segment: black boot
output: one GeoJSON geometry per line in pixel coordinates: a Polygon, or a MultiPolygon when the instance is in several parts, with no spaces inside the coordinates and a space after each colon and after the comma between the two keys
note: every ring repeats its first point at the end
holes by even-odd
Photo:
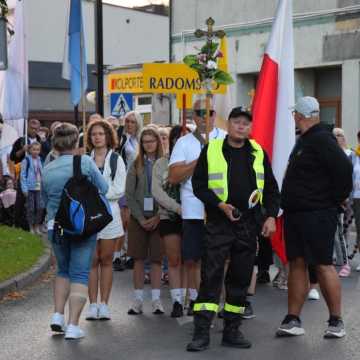
{"type": "Polygon", "coordinates": [[[250,348],[252,343],[245,339],[242,333],[239,329],[239,327],[241,320],[224,320],[224,328],[223,332],[222,345],[227,347],[242,348],[250,348]]]}
{"type": "Polygon", "coordinates": [[[199,316],[200,315],[195,315],[194,320],[194,324],[195,328],[193,337],[192,342],[188,344],[186,350],[190,352],[197,352],[206,350],[209,346],[210,340],[210,333],[209,335],[210,330],[211,320],[209,321],[210,320],[205,317],[199,316]]]}

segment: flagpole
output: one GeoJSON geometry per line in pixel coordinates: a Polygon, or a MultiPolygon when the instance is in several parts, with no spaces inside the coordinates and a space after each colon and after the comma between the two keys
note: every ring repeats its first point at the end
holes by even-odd
{"type": "Polygon", "coordinates": [[[82,112],[82,116],[83,136],[83,146],[86,154],[87,149],[87,145],[86,126],[86,104],[84,92],[85,91],[84,86],[84,67],[83,62],[84,52],[84,48],[82,32],[81,31],[80,40],[80,69],[81,89],[81,94],[82,112]]]}

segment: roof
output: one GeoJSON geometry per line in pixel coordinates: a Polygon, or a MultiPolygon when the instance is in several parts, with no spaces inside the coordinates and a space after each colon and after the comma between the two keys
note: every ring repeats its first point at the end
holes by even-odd
{"type": "MultiPolygon", "coordinates": [[[[103,4],[107,6],[111,6],[124,9],[131,11],[133,11],[150,14],[151,15],[156,15],[161,16],[168,17],[168,7],[164,5],[152,4],[143,6],[135,7],[129,7],[112,3],[108,3],[104,2],[103,4]],[[158,7],[162,7],[164,9],[162,9],[158,7]]],[[[90,1],[92,0],[87,0],[90,1]]]]}

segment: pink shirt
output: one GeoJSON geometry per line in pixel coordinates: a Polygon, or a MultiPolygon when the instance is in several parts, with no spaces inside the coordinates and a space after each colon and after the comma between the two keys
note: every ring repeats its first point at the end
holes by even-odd
{"type": "Polygon", "coordinates": [[[12,189],[8,189],[0,193],[0,198],[3,204],[4,208],[8,208],[13,205],[15,204],[16,196],[16,190],[12,189]]]}

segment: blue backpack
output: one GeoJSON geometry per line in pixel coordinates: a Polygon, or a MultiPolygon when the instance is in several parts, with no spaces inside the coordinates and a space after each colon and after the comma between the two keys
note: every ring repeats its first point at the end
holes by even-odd
{"type": "Polygon", "coordinates": [[[55,229],[58,233],[63,234],[67,237],[73,240],[84,240],[99,232],[113,220],[108,200],[100,193],[97,187],[88,180],[88,178],[81,173],[81,156],[74,156],[73,161],[73,177],[69,179],[64,188],[62,194],[59,208],[55,217],[55,229]]]}

